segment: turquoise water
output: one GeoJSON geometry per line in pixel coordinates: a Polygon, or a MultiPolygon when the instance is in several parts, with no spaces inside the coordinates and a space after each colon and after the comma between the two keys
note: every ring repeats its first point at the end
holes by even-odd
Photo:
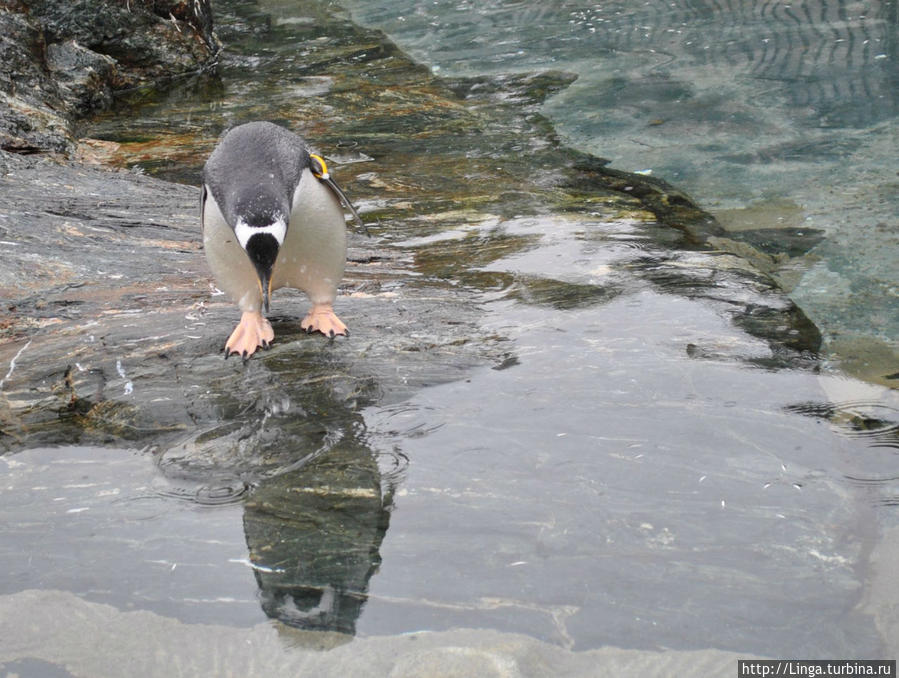
{"type": "Polygon", "coordinates": [[[896,164],[899,67],[897,60],[897,3],[889,0],[797,0],[670,0],[571,2],[433,0],[429,2],[369,0],[345,0],[355,21],[382,29],[405,50],[443,76],[463,76],[557,69],[578,74],[575,84],[548,101],[543,110],[568,143],[610,160],[614,168],[651,173],[682,188],[732,230],[778,229],[785,233],[820,231],[821,241],[805,256],[786,262],[774,275],[820,328],[832,351],[850,359],[854,339],[873,339],[899,348],[899,181],[896,164]]]}

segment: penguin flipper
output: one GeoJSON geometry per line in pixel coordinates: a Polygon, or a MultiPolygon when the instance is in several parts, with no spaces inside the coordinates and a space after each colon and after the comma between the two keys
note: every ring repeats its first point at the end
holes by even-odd
{"type": "Polygon", "coordinates": [[[205,233],[205,216],[207,197],[207,187],[204,182],[202,189],[200,204],[200,214],[201,234],[205,233]]]}
{"type": "Polygon", "coordinates": [[[329,188],[341,204],[352,213],[354,220],[358,226],[362,228],[366,236],[371,237],[369,230],[356,210],[343,191],[331,177],[323,158],[315,154],[309,154],[311,169],[315,177],[329,188]]]}
{"type": "Polygon", "coordinates": [[[338,199],[352,214],[357,227],[361,227],[366,236],[372,237],[367,227],[356,210],[340,187],[329,177],[325,178],[319,178],[335,195],[338,199]]]}

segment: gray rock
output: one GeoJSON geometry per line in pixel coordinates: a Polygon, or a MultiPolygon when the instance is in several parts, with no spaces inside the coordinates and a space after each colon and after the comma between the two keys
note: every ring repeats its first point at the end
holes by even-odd
{"type": "Polygon", "coordinates": [[[114,91],[146,84],[153,84],[180,74],[196,71],[214,64],[220,45],[212,30],[210,0],[194,2],[131,2],[124,4],[95,0],[81,0],[75,3],[52,0],[38,0],[25,6],[11,3],[0,10],[0,61],[5,65],[0,74],[0,149],[21,153],[46,152],[70,153],[75,147],[71,125],[73,120],[112,105],[114,91]]]}
{"type": "MultiPolygon", "coordinates": [[[[213,57],[214,36],[200,32],[211,28],[211,22],[197,21],[193,24],[176,17],[173,12],[180,3],[163,3],[157,8],[156,3],[136,0],[124,4],[102,0],[38,0],[32,4],[32,13],[40,23],[50,43],[73,39],[88,49],[113,58],[119,66],[119,86],[133,86],[140,83],[199,69],[213,57]]],[[[190,3],[205,8],[195,14],[208,17],[208,2],[190,3]]],[[[187,19],[196,15],[192,12],[179,12],[187,19]]]]}
{"type": "Polygon", "coordinates": [[[21,153],[44,151],[60,152],[71,148],[72,142],[62,90],[44,68],[46,45],[42,31],[35,20],[26,13],[0,9],[0,61],[5,65],[0,71],[0,148],[21,153]]]}
{"type": "Polygon", "coordinates": [[[76,115],[82,116],[94,110],[108,108],[112,102],[112,87],[118,76],[115,58],[100,54],[81,46],[75,39],[63,42],[49,45],[47,51],[47,66],[63,90],[67,99],[71,101],[76,115]]]}
{"type": "Polygon", "coordinates": [[[350,676],[474,678],[534,678],[548,675],[570,678],[610,675],[655,677],[727,675],[746,654],[716,651],[652,652],[611,648],[575,653],[520,635],[477,629],[358,639],[346,645],[328,634],[282,630],[263,623],[248,630],[225,625],[191,624],[144,611],[120,611],[112,606],[89,602],[67,592],[30,590],[0,597],[0,626],[5,641],[0,649],[0,662],[8,662],[11,672],[15,667],[40,669],[43,675],[55,675],[52,670],[71,670],[71,675],[101,678],[120,676],[125,665],[131,674],[149,677],[219,675],[266,678],[277,675],[312,675],[324,678],[350,676]]]}

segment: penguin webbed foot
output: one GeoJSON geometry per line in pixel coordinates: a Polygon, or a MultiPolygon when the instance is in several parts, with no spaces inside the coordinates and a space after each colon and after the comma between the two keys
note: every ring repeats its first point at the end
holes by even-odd
{"type": "Polygon", "coordinates": [[[301,328],[308,334],[319,332],[327,337],[333,339],[337,336],[349,336],[349,331],[344,323],[334,314],[331,304],[316,304],[301,322],[301,328]]]}
{"type": "Polygon", "coordinates": [[[253,355],[258,348],[268,349],[274,338],[274,333],[270,323],[258,312],[244,312],[238,325],[232,333],[225,345],[225,359],[236,353],[245,362],[253,355]]]}

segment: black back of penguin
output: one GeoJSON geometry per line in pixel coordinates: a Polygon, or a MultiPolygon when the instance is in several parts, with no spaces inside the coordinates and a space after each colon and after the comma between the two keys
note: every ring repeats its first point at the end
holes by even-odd
{"type": "Polygon", "coordinates": [[[264,225],[271,222],[275,212],[286,219],[290,215],[292,197],[304,170],[309,164],[309,152],[301,137],[277,125],[267,122],[251,122],[233,128],[226,133],[207,161],[204,168],[204,182],[220,207],[226,220],[233,228],[239,217],[251,225],[264,225]]]}

